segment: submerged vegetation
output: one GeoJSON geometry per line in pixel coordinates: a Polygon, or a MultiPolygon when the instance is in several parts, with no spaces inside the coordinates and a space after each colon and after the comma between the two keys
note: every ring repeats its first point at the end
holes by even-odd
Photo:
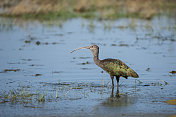
{"type": "MultiPolygon", "coordinates": [[[[81,82],[80,83],[76,82],[66,83],[68,82],[64,82],[52,83],[42,82],[39,84],[43,87],[42,91],[41,89],[36,89],[31,85],[24,86],[20,85],[19,85],[17,89],[12,89],[8,91],[4,90],[1,90],[0,93],[0,104],[8,103],[13,104],[23,104],[24,107],[39,108],[39,107],[42,108],[39,105],[44,103],[55,102],[63,100],[76,100],[86,98],[90,96],[91,95],[98,94],[101,98],[104,94],[105,97],[107,94],[107,92],[111,92],[111,87],[110,82],[106,83],[102,79],[101,84],[96,84],[93,82],[89,82],[85,83],[81,82]]],[[[145,87],[148,86],[152,86],[163,87],[160,89],[163,89],[168,83],[165,81],[153,82],[148,84],[144,84],[143,82],[139,80],[135,80],[134,92],[135,90],[136,92],[137,87],[141,86],[145,87]]],[[[118,95],[123,95],[122,90],[121,94],[118,90],[118,95]]],[[[113,91],[112,93],[110,96],[114,95],[113,94],[113,91]]],[[[120,88],[121,86],[123,84],[120,84],[120,88]]]]}
{"type": "Polygon", "coordinates": [[[1,91],[0,98],[0,103],[2,103],[11,102],[12,104],[17,103],[26,104],[36,102],[36,101],[40,102],[44,102],[45,100],[44,101],[44,97],[43,93],[42,95],[36,92],[34,93],[33,94],[31,90],[30,92],[30,88],[32,87],[27,87],[21,86],[20,88],[14,89],[11,90],[7,92],[5,91],[1,91]]]}
{"type": "Polygon", "coordinates": [[[172,105],[176,105],[176,99],[171,100],[165,101],[167,103],[172,105]]]}
{"type": "Polygon", "coordinates": [[[160,13],[165,13],[171,15],[173,15],[176,10],[176,1],[174,0],[154,0],[156,1],[148,0],[116,0],[100,0],[102,1],[96,0],[64,0],[37,0],[33,1],[27,0],[14,0],[12,1],[2,0],[0,4],[0,8],[2,8],[1,13],[0,11],[1,16],[5,16],[20,17],[28,19],[35,18],[42,20],[49,20],[58,18],[61,19],[67,19],[77,17],[91,18],[106,19],[113,19],[123,17],[137,17],[146,19],[150,19],[155,15],[162,14],[160,13]]]}

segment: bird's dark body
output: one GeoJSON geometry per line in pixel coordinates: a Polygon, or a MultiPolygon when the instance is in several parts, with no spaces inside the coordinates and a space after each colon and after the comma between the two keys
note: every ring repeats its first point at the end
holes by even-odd
{"type": "Polygon", "coordinates": [[[138,74],[133,70],[126,65],[125,63],[118,59],[103,59],[105,60],[100,60],[100,65],[97,66],[99,66],[104,70],[110,74],[112,76],[122,77],[126,78],[130,76],[136,78],[138,78],[138,74]]]}
{"type": "Polygon", "coordinates": [[[113,80],[115,75],[117,82],[117,87],[118,85],[120,76],[121,77],[123,77],[127,79],[128,77],[132,77],[137,78],[139,77],[137,73],[126,65],[125,63],[118,59],[108,59],[100,60],[99,57],[99,47],[97,45],[93,45],[91,46],[83,47],[76,49],[71,52],[73,52],[80,49],[90,49],[92,51],[93,57],[95,64],[102,68],[104,70],[108,73],[109,73],[112,80],[112,84],[114,88],[114,82],[113,80]]]}

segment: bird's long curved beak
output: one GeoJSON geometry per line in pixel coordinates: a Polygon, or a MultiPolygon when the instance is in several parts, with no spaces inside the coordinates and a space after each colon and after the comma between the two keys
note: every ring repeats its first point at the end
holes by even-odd
{"type": "Polygon", "coordinates": [[[72,53],[77,50],[82,49],[90,49],[90,46],[85,46],[87,47],[81,47],[76,49],[70,52],[72,53]]]}

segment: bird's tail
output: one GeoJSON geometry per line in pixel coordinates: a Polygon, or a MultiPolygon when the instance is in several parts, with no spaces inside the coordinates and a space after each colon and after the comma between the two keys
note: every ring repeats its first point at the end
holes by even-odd
{"type": "Polygon", "coordinates": [[[127,75],[135,78],[139,78],[139,76],[135,71],[130,68],[127,70],[127,75]]]}

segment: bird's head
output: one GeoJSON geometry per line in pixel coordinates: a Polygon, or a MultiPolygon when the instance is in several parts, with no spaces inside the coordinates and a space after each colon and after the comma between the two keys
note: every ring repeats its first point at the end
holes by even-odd
{"type": "Polygon", "coordinates": [[[99,51],[99,47],[96,45],[91,45],[93,46],[89,46],[91,47],[89,48],[92,52],[94,56],[98,55],[99,51]]]}
{"type": "Polygon", "coordinates": [[[99,48],[97,45],[90,45],[92,46],[81,47],[76,49],[72,51],[71,52],[71,53],[77,50],[82,49],[90,49],[94,55],[98,54],[99,48]]]}

